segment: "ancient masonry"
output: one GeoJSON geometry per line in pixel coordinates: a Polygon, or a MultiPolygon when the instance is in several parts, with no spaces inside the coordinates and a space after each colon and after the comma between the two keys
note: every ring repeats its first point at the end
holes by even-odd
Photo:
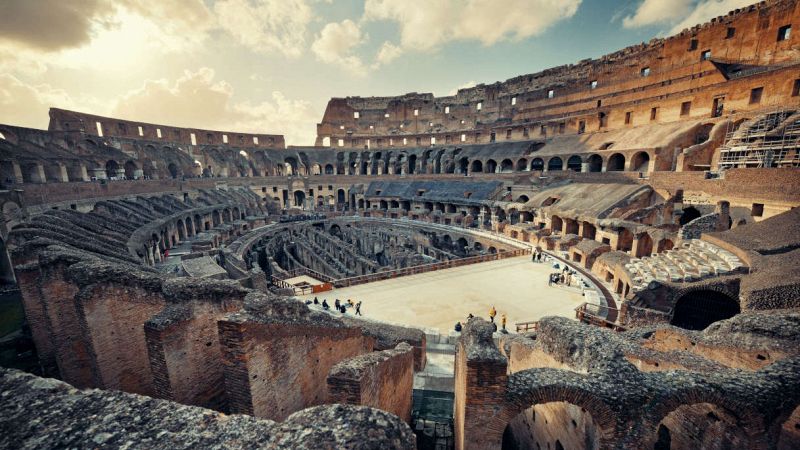
{"type": "Polygon", "coordinates": [[[1,296],[20,316],[18,329],[0,341],[17,369],[0,368],[0,448],[418,448],[426,448],[414,404],[416,384],[444,343],[454,346],[452,431],[439,449],[800,448],[800,114],[800,32],[800,1],[770,0],[750,5],[673,35],[590,60],[459,91],[446,98],[417,92],[395,97],[331,98],[317,129],[317,147],[286,147],[283,136],[181,128],[51,109],[48,131],[0,124],[1,296]],[[394,325],[330,311],[299,300],[295,295],[540,252],[555,256],[599,288],[570,318],[550,317],[522,324],[503,335],[481,317],[471,318],[452,339],[417,328],[419,324],[394,325]],[[305,276],[319,284],[292,281],[305,276]]]}

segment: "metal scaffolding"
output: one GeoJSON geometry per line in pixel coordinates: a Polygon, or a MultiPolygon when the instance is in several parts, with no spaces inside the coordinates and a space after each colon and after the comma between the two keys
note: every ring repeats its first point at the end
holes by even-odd
{"type": "Polygon", "coordinates": [[[742,122],[736,120],[735,114],[731,116],[726,134],[725,142],[720,149],[720,159],[718,165],[720,169],[762,167],[800,167],[800,108],[781,108],[761,113],[753,117],[751,113],[747,114],[753,119],[742,122]]]}

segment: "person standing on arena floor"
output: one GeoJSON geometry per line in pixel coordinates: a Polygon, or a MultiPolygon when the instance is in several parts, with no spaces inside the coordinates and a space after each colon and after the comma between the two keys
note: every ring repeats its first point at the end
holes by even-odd
{"type": "Polygon", "coordinates": [[[497,312],[494,306],[492,306],[489,312],[489,316],[492,323],[494,323],[494,319],[497,313],[497,312]]]}
{"type": "Polygon", "coordinates": [[[506,331],[506,327],[507,319],[505,312],[501,317],[502,330],[506,331]]]}
{"type": "Polygon", "coordinates": [[[361,306],[362,302],[360,301],[358,301],[355,306],[355,315],[362,315],[361,312],[361,306]]]}

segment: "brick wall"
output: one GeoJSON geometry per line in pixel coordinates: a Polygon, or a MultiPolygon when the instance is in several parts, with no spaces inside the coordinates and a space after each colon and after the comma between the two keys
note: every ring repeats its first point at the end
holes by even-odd
{"type": "Polygon", "coordinates": [[[333,367],[328,375],[327,382],[331,402],[369,406],[393,413],[405,421],[410,423],[411,417],[413,378],[413,354],[412,347],[402,342],[395,349],[365,354],[340,362],[333,367]]]}

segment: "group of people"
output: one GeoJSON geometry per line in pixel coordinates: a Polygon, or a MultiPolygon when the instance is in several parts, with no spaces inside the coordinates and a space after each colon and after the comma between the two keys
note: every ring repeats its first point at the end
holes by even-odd
{"type": "MultiPolygon", "coordinates": [[[[334,304],[334,309],[340,313],[345,314],[348,308],[355,308],[355,315],[362,315],[361,310],[362,301],[355,302],[351,299],[347,299],[347,302],[342,302],[336,297],[334,304]]],[[[305,300],[307,305],[312,304],[317,305],[321,305],[323,309],[328,310],[330,309],[330,305],[328,304],[327,299],[323,299],[321,303],[316,296],[313,301],[309,300],[305,300]]]]}
{"type": "MultiPolygon", "coordinates": [[[[563,269],[559,272],[550,273],[549,277],[548,286],[552,286],[554,284],[561,284],[567,286],[571,286],[574,278],[576,278],[576,272],[570,269],[565,265],[563,269]]],[[[557,269],[559,268],[557,265],[553,267],[557,269]]]]}
{"type": "Polygon", "coordinates": [[[541,249],[537,248],[532,253],[532,262],[537,262],[541,263],[543,260],[543,258],[545,258],[541,249]]]}
{"type": "MultiPolygon", "coordinates": [[[[496,307],[492,306],[489,311],[489,317],[491,322],[494,326],[495,331],[497,331],[497,326],[495,323],[495,317],[497,316],[497,312],[496,307]]],[[[501,315],[501,322],[502,332],[506,333],[507,318],[505,313],[501,315]]],[[[462,332],[463,326],[460,321],[456,323],[454,328],[456,332],[462,332]]],[[[467,321],[475,316],[471,312],[467,317],[467,321]]]]}

